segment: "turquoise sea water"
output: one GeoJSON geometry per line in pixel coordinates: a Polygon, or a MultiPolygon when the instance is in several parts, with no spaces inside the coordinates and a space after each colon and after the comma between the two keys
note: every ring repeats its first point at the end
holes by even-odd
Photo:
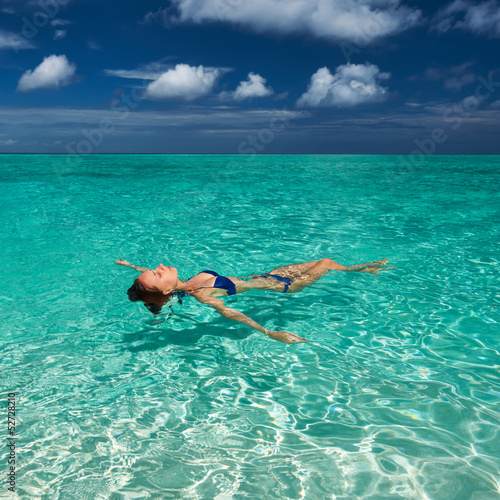
{"type": "MultiPolygon", "coordinates": [[[[488,500],[500,498],[499,203],[500,157],[429,157],[420,167],[408,169],[394,156],[95,156],[69,159],[61,156],[4,156],[0,158],[1,192],[2,331],[0,340],[1,394],[6,421],[7,393],[16,393],[17,472],[16,485],[19,498],[76,499],[372,499],[488,500]],[[345,265],[389,258],[396,269],[378,275],[333,272],[299,294],[254,291],[225,299],[227,303],[269,328],[287,330],[308,338],[308,343],[287,346],[222,317],[191,297],[173,306],[174,315],[155,319],[143,306],[128,301],[125,293],[136,272],[113,264],[118,257],[142,266],[173,265],[184,279],[207,267],[227,275],[243,275],[328,256],[345,265]]],[[[7,432],[2,425],[0,498],[7,498],[7,432]]]]}

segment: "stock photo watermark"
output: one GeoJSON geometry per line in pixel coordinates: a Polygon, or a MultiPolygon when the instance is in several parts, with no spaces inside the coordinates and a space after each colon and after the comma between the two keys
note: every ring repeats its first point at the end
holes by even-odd
{"type": "MultiPolygon", "coordinates": [[[[23,24],[20,31],[17,35],[29,40],[30,40],[37,36],[40,30],[46,27],[56,17],[60,10],[60,7],[66,4],[66,1],[48,0],[39,0],[36,5],[41,9],[38,10],[32,15],[28,17],[24,15],[21,19],[23,24]]],[[[10,42],[13,50],[17,53],[19,51],[19,47],[14,36],[11,36],[10,42]]]]}
{"type": "Polygon", "coordinates": [[[16,490],[17,464],[17,456],[16,451],[17,437],[16,428],[17,424],[16,417],[16,393],[9,393],[7,396],[7,433],[8,431],[7,446],[8,453],[7,458],[7,490],[15,494],[16,490]]]}
{"type": "MultiPolygon", "coordinates": [[[[204,209],[210,210],[210,214],[212,227],[217,227],[224,228],[226,221],[223,213],[219,211],[213,211],[212,208],[219,198],[227,192],[227,187],[236,181],[243,169],[248,168],[246,164],[234,157],[227,162],[222,170],[214,170],[209,173],[209,180],[203,183],[203,187],[197,191],[197,195],[198,203],[190,207],[191,211],[198,212],[204,209]]],[[[236,148],[238,154],[247,157],[254,157],[264,152],[267,147],[274,141],[277,135],[283,133],[290,122],[288,115],[289,111],[285,108],[283,109],[274,109],[271,113],[266,124],[260,128],[254,133],[249,134],[246,139],[241,141],[236,148]]]]}
{"type": "Polygon", "coordinates": [[[289,124],[290,122],[286,115],[288,110],[285,109],[281,110],[275,110],[272,115],[267,126],[260,128],[255,135],[248,135],[247,139],[241,142],[238,147],[237,150],[239,154],[254,155],[263,152],[269,144],[273,142],[277,134],[282,133],[289,124]]]}
{"type": "Polygon", "coordinates": [[[76,156],[81,162],[80,156],[93,153],[95,148],[101,145],[106,135],[110,134],[116,129],[115,122],[117,119],[123,121],[129,116],[130,112],[138,107],[139,103],[145,99],[145,89],[136,86],[129,94],[121,94],[119,98],[115,98],[110,104],[111,117],[105,117],[100,120],[96,127],[89,130],[83,129],[81,133],[83,137],[81,140],[68,143],[65,148],[67,152],[72,158],[76,156]]]}
{"type": "Polygon", "coordinates": [[[394,21],[396,5],[392,5],[387,11],[382,11],[378,12],[378,17],[372,18],[369,22],[365,23],[357,29],[358,32],[351,43],[345,42],[340,43],[340,48],[347,62],[351,63],[353,54],[360,54],[373,40],[386,34],[388,29],[394,21]]]}
{"type": "Polygon", "coordinates": [[[141,102],[146,99],[146,79],[141,86],[134,87],[130,92],[121,94],[112,100],[107,115],[100,119],[99,121],[93,128],[81,130],[81,139],[72,141],[66,144],[65,148],[66,152],[65,166],[60,162],[53,162],[52,166],[54,171],[60,180],[62,179],[62,174],[66,174],[72,171],[82,164],[84,156],[92,154],[104,141],[106,136],[110,135],[116,130],[117,122],[122,122],[128,118],[131,112],[137,108],[141,102]]]}
{"type": "Polygon", "coordinates": [[[484,102],[491,98],[496,91],[500,86],[500,81],[493,80],[493,73],[490,73],[487,78],[480,76],[474,94],[466,97],[457,103],[450,106],[442,113],[441,118],[444,125],[441,127],[436,127],[425,137],[421,139],[415,139],[414,144],[418,147],[405,157],[400,157],[401,164],[408,172],[412,172],[414,168],[420,166],[425,161],[425,157],[436,153],[439,145],[444,144],[449,138],[451,133],[456,131],[461,127],[465,120],[469,118],[477,111],[484,102]]]}

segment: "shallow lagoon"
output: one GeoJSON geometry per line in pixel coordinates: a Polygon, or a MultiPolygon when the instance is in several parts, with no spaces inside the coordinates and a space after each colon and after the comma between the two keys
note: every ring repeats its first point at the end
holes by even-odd
{"type": "Polygon", "coordinates": [[[1,342],[2,394],[17,393],[18,464],[17,485],[20,498],[102,499],[157,498],[210,499],[252,498],[421,499],[497,499],[500,494],[500,390],[498,241],[500,157],[430,157],[417,169],[402,168],[399,157],[384,156],[106,156],[67,159],[63,156],[1,156],[0,165],[3,199],[1,236],[3,329],[1,342]],[[298,295],[254,291],[225,300],[268,328],[289,330],[309,339],[305,344],[286,346],[221,317],[192,298],[173,306],[173,316],[156,319],[142,306],[128,302],[125,292],[136,273],[112,264],[119,257],[147,267],[161,262],[178,267],[184,279],[207,267],[228,275],[243,275],[326,256],[348,265],[387,257],[399,269],[376,276],[354,273],[332,273],[298,295]]]}

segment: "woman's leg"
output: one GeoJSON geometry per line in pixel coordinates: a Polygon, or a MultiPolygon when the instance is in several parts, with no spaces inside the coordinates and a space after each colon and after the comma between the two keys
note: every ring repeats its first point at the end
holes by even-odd
{"type": "MultiPolygon", "coordinates": [[[[388,263],[386,259],[370,263],[351,266],[344,266],[339,264],[328,258],[326,258],[319,261],[312,267],[299,276],[295,277],[286,293],[296,293],[317,281],[331,270],[342,271],[367,272],[374,274],[379,274],[380,268],[388,263]]],[[[392,268],[384,268],[387,269],[394,269],[392,268]]]]}
{"type": "MultiPolygon", "coordinates": [[[[319,261],[310,261],[312,262],[301,263],[281,266],[270,271],[271,274],[276,274],[285,277],[293,277],[301,274],[314,266],[319,261]]],[[[261,277],[263,273],[258,274],[252,274],[242,278],[250,278],[255,279],[261,277]]]]}
{"type": "Polygon", "coordinates": [[[328,270],[343,271],[362,271],[371,267],[379,267],[388,263],[388,260],[383,260],[370,263],[360,264],[352,266],[345,266],[333,261],[332,259],[326,258],[319,261],[313,261],[305,263],[287,265],[274,269],[271,273],[280,275],[281,276],[286,276],[290,275],[295,276],[308,272],[313,269],[313,267],[321,263],[321,268],[327,266],[328,270]]]}
{"type": "Polygon", "coordinates": [[[300,263],[281,266],[272,270],[270,274],[277,274],[281,276],[289,276],[287,275],[295,276],[299,275],[305,272],[311,268],[319,262],[317,261],[309,261],[311,262],[300,263]]]}
{"type": "MultiPolygon", "coordinates": [[[[272,270],[269,274],[275,274],[282,277],[290,278],[292,282],[286,293],[296,293],[317,281],[331,270],[340,271],[368,272],[374,274],[378,274],[383,266],[388,263],[388,260],[382,260],[370,263],[347,266],[342,265],[328,258],[325,258],[318,261],[312,261],[304,263],[294,264],[279,267],[272,270]]],[[[250,281],[242,282],[242,289],[248,290],[253,289],[263,289],[283,291],[284,287],[284,283],[271,277],[262,277],[260,274],[254,277],[250,281]]]]}
{"type": "Polygon", "coordinates": [[[290,286],[286,293],[296,293],[317,281],[331,270],[343,270],[347,267],[339,264],[330,259],[326,258],[318,261],[311,267],[298,276],[294,277],[290,286]]]}
{"type": "MultiPolygon", "coordinates": [[[[293,264],[279,267],[272,270],[269,274],[274,274],[283,277],[292,279],[292,284],[287,292],[288,294],[293,287],[293,282],[303,276],[306,276],[309,280],[313,274],[315,278],[309,282],[311,284],[325,274],[330,270],[344,270],[346,266],[343,266],[329,259],[323,259],[320,261],[312,261],[304,263],[293,264]]],[[[261,289],[274,290],[283,292],[285,287],[284,283],[272,277],[264,277],[261,275],[254,275],[254,277],[240,288],[245,290],[256,289],[261,289]]],[[[309,285],[306,284],[299,289],[309,285]]]]}

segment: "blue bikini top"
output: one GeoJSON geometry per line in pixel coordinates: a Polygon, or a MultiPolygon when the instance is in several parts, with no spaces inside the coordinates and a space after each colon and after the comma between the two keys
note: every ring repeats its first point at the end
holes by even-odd
{"type": "MultiPolygon", "coordinates": [[[[194,290],[206,288],[217,288],[226,290],[227,295],[234,295],[237,293],[235,284],[228,278],[220,275],[214,271],[209,270],[205,270],[201,273],[206,273],[216,277],[213,287],[200,287],[194,290]]],[[[187,295],[185,292],[180,292],[180,296],[181,298],[187,295]]],[[[188,282],[190,278],[189,277],[188,282]]]]}

